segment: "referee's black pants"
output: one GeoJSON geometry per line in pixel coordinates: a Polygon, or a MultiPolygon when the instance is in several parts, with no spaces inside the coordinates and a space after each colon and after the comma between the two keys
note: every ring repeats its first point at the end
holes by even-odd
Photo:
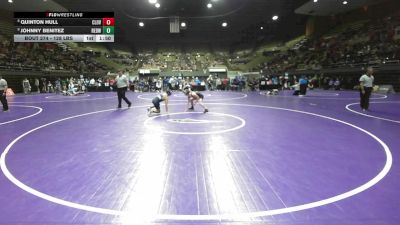
{"type": "Polygon", "coordinates": [[[360,103],[361,109],[363,109],[368,110],[369,106],[370,97],[372,92],[373,87],[364,87],[365,94],[364,92],[364,95],[360,89],[360,103]]]}
{"type": "Polygon", "coordinates": [[[121,108],[121,103],[123,98],[124,100],[130,107],[131,103],[126,97],[125,95],[127,88],[128,87],[122,87],[124,88],[117,88],[118,102],[118,107],[121,108]]]}

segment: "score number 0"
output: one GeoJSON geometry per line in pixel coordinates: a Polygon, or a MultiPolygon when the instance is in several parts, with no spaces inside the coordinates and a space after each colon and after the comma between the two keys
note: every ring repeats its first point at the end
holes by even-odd
{"type": "Polygon", "coordinates": [[[103,26],[114,26],[115,22],[114,18],[103,18],[103,26]]]}

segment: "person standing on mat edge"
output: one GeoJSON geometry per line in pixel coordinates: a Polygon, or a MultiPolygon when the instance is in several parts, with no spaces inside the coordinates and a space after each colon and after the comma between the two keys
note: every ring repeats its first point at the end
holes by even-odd
{"type": "Polygon", "coordinates": [[[368,67],[367,70],[366,74],[362,75],[360,78],[360,105],[362,110],[365,111],[369,109],[369,102],[370,98],[373,88],[374,79],[373,72],[374,72],[372,67],[368,67]]]}
{"type": "Polygon", "coordinates": [[[128,109],[129,108],[131,107],[131,103],[127,98],[125,95],[126,92],[129,85],[129,82],[127,76],[120,71],[119,71],[115,81],[117,85],[118,106],[117,108],[121,108],[121,103],[123,98],[128,105],[128,109]]]}
{"type": "Polygon", "coordinates": [[[4,80],[0,74],[0,100],[3,106],[3,111],[6,112],[7,112],[9,108],[8,107],[8,103],[6,97],[6,96],[8,85],[5,79],[4,80]]]}

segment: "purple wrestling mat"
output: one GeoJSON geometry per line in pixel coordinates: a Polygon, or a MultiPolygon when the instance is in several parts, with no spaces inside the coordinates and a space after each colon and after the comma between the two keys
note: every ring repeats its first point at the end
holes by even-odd
{"type": "Polygon", "coordinates": [[[156,93],[127,93],[127,97],[133,102],[132,108],[116,109],[117,103],[116,93],[89,93],[77,96],[58,96],[50,94],[8,97],[10,112],[0,113],[1,176],[0,181],[0,224],[111,224],[115,225],[148,224],[202,224],[340,225],[395,225],[400,221],[399,188],[400,167],[398,163],[400,140],[400,95],[372,94],[370,111],[362,112],[358,106],[359,93],[347,91],[320,91],[316,90],[303,97],[292,96],[287,90],[276,96],[266,96],[256,92],[204,92],[204,104],[211,110],[205,114],[199,105],[195,105],[195,111],[186,111],[186,97],[177,91],[170,96],[169,114],[165,114],[163,102],[160,116],[148,117],[146,110],[156,93]]]}

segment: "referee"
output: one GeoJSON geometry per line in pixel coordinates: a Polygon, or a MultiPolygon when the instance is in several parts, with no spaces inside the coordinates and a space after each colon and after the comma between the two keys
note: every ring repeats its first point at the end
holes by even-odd
{"type": "Polygon", "coordinates": [[[8,86],[6,80],[1,78],[3,77],[0,74],[0,100],[3,106],[3,111],[6,112],[7,112],[9,108],[8,107],[8,103],[6,98],[6,94],[8,86]]]}
{"type": "Polygon", "coordinates": [[[122,74],[122,71],[119,71],[115,81],[117,85],[118,104],[118,108],[122,108],[121,107],[122,98],[128,104],[128,108],[132,107],[131,106],[131,102],[126,98],[125,94],[129,85],[129,81],[126,75],[122,74]]]}
{"type": "Polygon", "coordinates": [[[373,72],[374,72],[372,67],[368,67],[367,70],[366,74],[362,75],[360,78],[360,105],[362,110],[364,111],[368,110],[369,106],[369,102],[373,87],[374,79],[373,72]]]}

